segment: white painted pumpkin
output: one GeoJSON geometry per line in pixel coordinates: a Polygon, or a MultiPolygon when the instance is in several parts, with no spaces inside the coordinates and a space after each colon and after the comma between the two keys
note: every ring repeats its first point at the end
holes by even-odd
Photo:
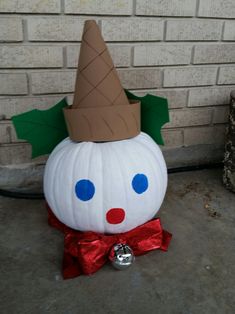
{"type": "Polygon", "coordinates": [[[62,141],[54,150],[47,161],[44,178],[44,191],[47,202],[59,220],[74,229],[85,231],[94,231],[104,233],[116,233],[125,232],[138,226],[153,218],[161,206],[167,187],[167,172],[165,162],[158,146],[147,134],[141,133],[136,137],[126,140],[102,143],[85,142],[77,143],[73,142],[68,138],[62,141]]]}

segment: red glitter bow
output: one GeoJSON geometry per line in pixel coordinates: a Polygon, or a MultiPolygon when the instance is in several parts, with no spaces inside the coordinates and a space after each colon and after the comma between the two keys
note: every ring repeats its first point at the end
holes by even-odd
{"type": "Polygon", "coordinates": [[[59,221],[48,207],[48,220],[50,225],[65,233],[64,245],[63,274],[64,279],[72,278],[84,274],[89,275],[97,271],[108,261],[113,245],[120,243],[129,245],[133,251],[135,256],[143,255],[150,251],[158,249],[165,251],[167,251],[172,235],[168,232],[162,229],[161,223],[159,218],[154,219],[125,233],[110,235],[105,235],[93,232],[82,232],[76,231],[66,226],[59,221]]]}

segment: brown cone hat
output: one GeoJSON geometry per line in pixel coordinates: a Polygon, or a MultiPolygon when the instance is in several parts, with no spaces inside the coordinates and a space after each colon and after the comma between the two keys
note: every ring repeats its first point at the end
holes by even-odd
{"type": "Polygon", "coordinates": [[[65,118],[70,138],[74,141],[110,141],[126,139],[136,136],[140,133],[140,103],[137,101],[129,101],[121,85],[121,83],[106,45],[103,39],[99,28],[95,21],[89,20],[85,22],[83,33],[77,72],[73,104],[64,110],[65,118]]]}

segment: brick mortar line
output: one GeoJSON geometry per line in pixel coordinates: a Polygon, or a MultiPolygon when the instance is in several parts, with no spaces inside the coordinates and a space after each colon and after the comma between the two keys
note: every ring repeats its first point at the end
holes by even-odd
{"type": "MultiPolygon", "coordinates": [[[[235,44],[235,40],[207,40],[209,39],[203,40],[204,39],[196,40],[169,40],[151,39],[152,40],[143,39],[141,40],[106,40],[107,45],[108,44],[115,45],[128,45],[135,44],[136,46],[141,45],[148,45],[152,46],[159,45],[160,42],[165,44],[168,45],[176,44],[183,45],[183,44],[188,45],[192,44],[199,45],[219,45],[217,46],[224,45],[233,45],[235,44]]],[[[41,46],[50,44],[53,45],[65,44],[70,45],[77,45],[81,44],[81,40],[72,41],[62,40],[28,40],[26,44],[22,41],[4,41],[0,42],[0,46],[15,46],[13,45],[18,46],[25,45],[34,46],[39,45],[41,46]]],[[[26,22],[28,21],[26,20],[21,20],[26,22]]]]}
{"type": "Polygon", "coordinates": [[[195,55],[195,45],[193,45],[191,51],[191,57],[190,64],[194,65],[193,64],[193,63],[195,55]]]}
{"type": "MultiPolygon", "coordinates": [[[[23,40],[23,45],[24,43],[28,43],[28,21],[24,19],[22,19],[22,24],[23,40]]],[[[18,46],[22,46],[22,44],[20,45],[18,46]]]]}
{"type": "MultiPolygon", "coordinates": [[[[179,88],[177,87],[165,87],[164,90],[172,90],[183,89],[185,90],[189,89],[187,90],[194,89],[199,89],[206,88],[204,89],[212,88],[210,89],[217,88],[221,88],[221,89],[225,87],[230,88],[231,88],[235,87],[235,84],[228,84],[224,85],[218,85],[208,86],[198,87],[199,86],[186,87],[188,86],[179,88]]],[[[158,91],[156,90],[160,90],[162,89],[158,88],[154,87],[156,88],[152,88],[146,89],[148,88],[142,88],[141,91],[144,91],[142,92],[149,90],[158,91]]],[[[132,90],[134,93],[134,91],[138,91],[136,89],[132,88],[133,89],[129,89],[132,90]]],[[[139,92],[141,90],[139,89],[138,89],[139,92]]]]}
{"type": "Polygon", "coordinates": [[[65,14],[65,4],[64,0],[60,0],[60,15],[65,14]]]}
{"type": "MultiPolygon", "coordinates": [[[[129,90],[133,92],[143,92],[147,93],[150,91],[155,92],[160,91],[158,92],[167,91],[178,91],[183,90],[187,92],[187,91],[201,89],[207,90],[214,89],[231,89],[235,88],[235,85],[227,84],[229,85],[222,85],[206,86],[200,87],[196,86],[190,87],[186,87],[180,88],[176,87],[156,88],[157,87],[149,88],[133,89],[135,88],[129,89],[129,90]]],[[[33,95],[24,95],[20,94],[16,95],[12,94],[1,94],[0,96],[0,100],[2,100],[6,98],[23,98],[21,99],[28,98],[48,98],[59,97],[63,95],[73,96],[73,92],[68,92],[60,93],[56,92],[58,93],[51,93],[49,94],[45,93],[33,95]]],[[[185,108],[203,108],[208,106],[190,106],[188,107],[182,107],[185,108]]],[[[215,106],[225,106],[222,104],[220,105],[212,105],[215,106]]],[[[227,105],[229,104],[224,104],[227,105]]]]}
{"type": "Polygon", "coordinates": [[[67,65],[68,63],[67,52],[67,48],[68,47],[64,46],[62,48],[62,57],[63,67],[62,65],[63,69],[68,69],[67,65]]]}
{"type": "Polygon", "coordinates": [[[147,20],[152,21],[166,21],[170,20],[170,21],[174,20],[176,21],[180,20],[191,21],[189,20],[196,21],[225,21],[223,22],[229,21],[233,21],[235,18],[225,18],[205,17],[201,17],[189,16],[191,17],[183,16],[167,16],[137,15],[108,15],[86,14],[88,15],[82,14],[65,14],[64,12],[58,13],[47,13],[43,14],[39,13],[0,13],[0,17],[7,18],[12,18],[13,16],[16,18],[35,18],[37,19],[46,17],[45,18],[58,19],[69,19],[73,20],[77,17],[81,17],[82,21],[88,19],[105,20],[110,20],[115,18],[115,20],[122,19],[126,19],[147,21],[147,20]]]}
{"type": "Polygon", "coordinates": [[[189,108],[189,105],[188,107],[189,103],[189,89],[187,89],[186,98],[186,108],[189,108]]]}
{"type": "MultiPolygon", "coordinates": [[[[189,112],[198,111],[206,111],[210,110],[211,112],[215,110],[216,109],[222,109],[229,108],[229,104],[226,104],[222,105],[213,105],[207,106],[191,107],[173,108],[169,108],[169,111],[172,112],[181,112],[185,111],[189,112]]],[[[0,120],[0,124],[2,121],[3,123],[11,120],[7,118],[5,118],[0,120]]],[[[72,96],[71,94],[70,96],[72,96]]],[[[53,106],[52,104],[51,106],[53,106]]],[[[38,107],[40,107],[39,105],[38,107]]]]}
{"type": "Polygon", "coordinates": [[[187,127],[184,127],[181,132],[183,133],[181,133],[182,135],[182,146],[180,147],[184,147],[185,145],[185,128],[187,127]]]}
{"type": "MultiPolygon", "coordinates": [[[[107,41],[105,42],[109,45],[133,45],[137,46],[144,45],[156,46],[165,44],[168,45],[175,45],[173,44],[184,45],[182,44],[188,45],[192,44],[201,46],[202,45],[218,45],[216,46],[225,45],[233,45],[235,44],[235,40],[222,40],[224,41],[216,40],[190,40],[186,41],[176,40],[169,40],[165,41],[161,40],[144,40],[138,41],[128,40],[126,41],[107,41]]],[[[71,45],[73,46],[81,44],[81,40],[79,41],[51,41],[29,40],[28,39],[27,44],[22,41],[0,42],[0,46],[22,46],[26,45],[33,46],[37,46],[50,45],[54,46],[64,44],[71,45]]]]}
{"type": "MultiPolygon", "coordinates": [[[[216,85],[218,85],[220,72],[220,67],[219,65],[217,70],[216,77],[216,85]]],[[[223,84],[221,85],[225,85],[227,84],[223,84]]]]}
{"type": "MultiPolygon", "coordinates": [[[[201,85],[199,86],[184,86],[170,87],[164,88],[163,86],[159,86],[159,89],[164,90],[175,89],[173,90],[182,89],[189,89],[206,88],[210,88],[215,87],[213,88],[220,87],[225,87],[229,85],[201,85]]],[[[51,96],[60,94],[61,95],[65,95],[71,93],[71,91],[67,91],[69,92],[64,92],[58,93],[60,92],[52,93],[38,92],[32,93],[32,96],[37,97],[44,95],[45,96],[51,96]]],[[[7,95],[2,94],[0,95],[5,97],[10,96],[15,96],[20,95],[18,96],[23,96],[25,95],[15,94],[17,95],[11,94],[5,94],[7,95]]],[[[147,90],[151,91],[155,89],[156,89],[157,92],[157,87],[152,87],[144,90],[147,92],[147,90]]],[[[135,92],[140,92],[143,90],[140,88],[134,88],[135,92]]],[[[192,106],[191,106],[189,107],[184,107],[187,108],[197,108],[192,106]]],[[[133,90],[129,88],[128,90],[132,91],[133,90]]],[[[207,107],[205,106],[197,106],[200,107],[207,107]]],[[[217,106],[219,105],[214,105],[217,106]]],[[[235,88],[235,85],[234,86],[235,88]]],[[[125,89],[125,86],[124,87],[125,89]]]]}
{"type": "MultiPolygon", "coordinates": [[[[179,127],[167,127],[169,126],[165,127],[164,125],[162,129],[165,130],[176,130],[181,129],[183,128],[185,132],[185,129],[190,129],[196,127],[200,128],[203,127],[211,127],[215,126],[215,125],[207,124],[195,124],[197,125],[193,125],[187,126],[188,125],[183,125],[179,127]]],[[[223,124],[222,123],[220,124],[219,125],[223,124]]],[[[218,125],[217,123],[216,126],[217,125],[218,125]]]]}
{"type": "MultiPolygon", "coordinates": [[[[169,44],[186,44],[184,45],[194,44],[198,45],[199,44],[203,45],[228,44],[228,45],[231,44],[231,45],[235,43],[235,40],[222,40],[224,41],[216,40],[143,40],[135,41],[131,40],[123,41],[117,41],[119,40],[111,41],[107,40],[106,43],[109,44],[130,44],[141,45],[146,44],[144,45],[149,45],[149,44],[153,46],[154,44],[157,45],[164,43],[169,44]]],[[[42,41],[38,41],[38,43],[42,43],[42,41]]],[[[61,41],[59,41],[55,43],[59,43],[61,41]]],[[[73,40],[71,43],[75,43],[73,40]]]]}
{"type": "MultiPolygon", "coordinates": [[[[29,96],[38,97],[42,96],[46,97],[47,96],[51,96],[58,95],[58,94],[63,96],[63,95],[67,96],[66,95],[72,92],[69,91],[68,92],[64,92],[60,93],[56,92],[56,94],[52,93],[47,93],[43,92],[39,93],[34,93],[31,95],[27,95],[29,96]]],[[[12,97],[17,96],[25,96],[28,94],[23,95],[21,94],[9,94],[3,95],[2,93],[3,98],[9,97],[8,98],[12,96],[12,97]]],[[[186,107],[182,107],[185,108],[191,109],[196,108],[204,108],[208,106],[188,106],[186,107]]],[[[140,89],[135,89],[135,92],[142,92],[142,90],[140,89]]],[[[200,86],[201,88],[204,87],[212,87],[210,86],[200,86]]],[[[149,88],[149,91],[152,91],[153,89],[154,88],[149,88]]],[[[165,89],[161,87],[159,89],[163,90],[165,89]]],[[[177,88],[180,89],[182,89],[182,87],[177,88]]],[[[198,87],[192,87],[196,89],[198,87]]],[[[220,106],[218,105],[213,105],[216,106],[220,106]]],[[[132,91],[131,89],[128,90],[132,91]]],[[[147,89],[146,92],[147,94],[147,89]]],[[[232,87],[231,89],[233,89],[232,87]]],[[[176,88],[175,90],[177,90],[176,88]]],[[[180,107],[179,109],[181,109],[180,107]]]]}
{"type": "MultiPolygon", "coordinates": [[[[2,141],[0,148],[3,147],[14,146],[18,145],[22,146],[27,145],[31,145],[26,141],[21,141],[17,142],[13,140],[14,141],[8,142],[4,141],[3,143],[2,141]]],[[[187,128],[187,126],[184,130],[180,130],[181,132],[180,131],[182,138],[182,144],[179,143],[174,146],[169,145],[165,144],[164,147],[165,148],[179,147],[183,148],[184,146],[185,132],[187,128]]],[[[165,133],[166,134],[163,134],[163,139],[164,137],[164,135],[171,135],[170,134],[170,132],[167,134],[166,133],[165,131],[169,129],[162,129],[165,133]]],[[[193,144],[196,145],[204,145],[204,143],[199,143],[197,144],[193,144]]],[[[214,143],[210,145],[216,145],[218,144],[214,143]]],[[[173,133],[177,133],[179,132],[175,132],[173,133]]],[[[166,140],[164,139],[165,141],[166,143],[166,140]]],[[[202,125],[201,127],[203,127],[202,125]]],[[[189,146],[188,144],[187,146],[189,146]]],[[[192,146],[191,144],[190,146],[192,146]]]]}
{"type": "Polygon", "coordinates": [[[134,16],[132,17],[136,16],[136,7],[137,5],[136,0],[132,0],[132,15],[130,16],[134,16]]]}
{"type": "Polygon", "coordinates": [[[195,17],[197,18],[199,14],[200,0],[196,0],[195,13],[195,17]]]}
{"type": "MultiPolygon", "coordinates": [[[[27,142],[14,142],[10,143],[1,143],[0,148],[3,147],[12,146],[23,145],[21,144],[25,145],[29,145],[30,147],[31,144],[27,142]]],[[[0,167],[2,166],[1,164],[0,167]]]]}
{"type": "Polygon", "coordinates": [[[166,42],[167,30],[167,26],[168,22],[166,19],[163,24],[163,42],[166,42]]]}
{"type": "MultiPolygon", "coordinates": [[[[157,92],[158,90],[162,91],[166,90],[167,91],[171,90],[169,91],[176,90],[174,91],[185,89],[183,90],[203,89],[207,89],[205,90],[216,88],[224,88],[229,87],[227,88],[235,89],[235,85],[227,84],[229,85],[208,85],[192,86],[162,87],[164,86],[156,87],[146,88],[145,87],[144,92],[148,93],[148,91],[152,91],[157,92]]],[[[38,97],[51,97],[49,96],[59,97],[59,95],[69,95],[74,93],[70,91],[66,91],[68,92],[60,92],[62,93],[56,92],[48,93],[42,92],[38,93],[26,94],[15,94],[11,93],[5,94],[0,94],[0,99],[9,98],[14,98],[18,97],[22,98],[26,97],[26,96],[35,98],[38,97]]],[[[137,88],[131,89],[129,88],[130,91],[135,92],[143,92],[143,88],[137,88]]],[[[182,107],[185,108],[204,108],[208,106],[188,106],[186,107],[182,107]]],[[[218,105],[213,105],[216,106],[220,106],[218,105]]]]}
{"type": "Polygon", "coordinates": [[[7,18],[6,17],[10,18],[15,17],[19,18],[20,17],[25,17],[29,16],[30,17],[35,17],[52,16],[61,16],[61,14],[60,12],[54,13],[42,13],[26,12],[0,12],[0,18],[3,17],[7,18]]]}
{"type": "MultiPolygon", "coordinates": [[[[134,68],[134,46],[129,46],[131,47],[130,54],[130,64],[128,68],[132,68],[130,69],[134,68]]],[[[119,68],[117,67],[116,67],[117,69],[119,68]]]]}
{"type": "MultiPolygon", "coordinates": [[[[29,95],[28,93],[26,94],[2,94],[0,95],[1,99],[4,98],[2,99],[7,98],[12,98],[24,96],[37,96],[35,95],[29,95]]],[[[36,95],[39,96],[41,95],[36,95]]]]}
{"type": "MultiPolygon", "coordinates": [[[[186,129],[190,129],[195,128],[200,129],[201,127],[202,126],[210,128],[216,126],[214,127],[222,126],[220,127],[227,126],[228,124],[228,122],[224,122],[226,123],[213,123],[213,125],[208,124],[196,125],[188,126],[170,127],[163,127],[164,132],[184,131],[182,130],[186,129]]],[[[0,121],[0,126],[13,126],[12,120],[10,119],[5,119],[0,121]]],[[[17,142],[13,142],[16,143],[21,142],[20,138],[17,142]]],[[[23,140],[22,140],[22,142],[28,142],[23,140]]]]}
{"type": "Polygon", "coordinates": [[[160,74],[161,80],[160,81],[161,87],[159,88],[163,89],[164,88],[164,84],[165,74],[163,70],[161,70],[160,74]]]}
{"type": "MultiPolygon", "coordinates": [[[[192,19],[193,21],[198,20],[211,20],[220,21],[224,20],[225,21],[229,21],[234,20],[234,17],[211,17],[193,16],[184,16],[162,15],[136,15],[137,18],[154,18],[171,19],[169,20],[173,19],[180,20],[178,19],[184,20],[182,19],[188,20],[192,19]]],[[[124,16],[127,17],[129,16],[124,16]]]]}
{"type": "Polygon", "coordinates": [[[158,15],[134,15],[130,14],[126,15],[118,14],[108,14],[104,15],[100,14],[90,14],[68,13],[61,12],[57,13],[38,13],[24,12],[26,13],[20,12],[0,12],[0,18],[2,17],[6,18],[7,17],[11,18],[14,17],[34,17],[38,18],[42,17],[51,17],[56,19],[60,17],[69,18],[73,19],[76,17],[81,17],[85,19],[93,18],[94,19],[106,19],[106,20],[114,18],[119,19],[117,18],[126,19],[130,18],[135,19],[142,19],[144,18],[150,20],[156,21],[156,17],[160,20],[167,19],[184,20],[201,20],[205,21],[209,20],[222,21],[230,21],[235,19],[234,17],[214,17],[190,16],[158,15]]]}
{"type": "Polygon", "coordinates": [[[32,81],[31,76],[28,72],[26,75],[27,83],[27,91],[28,91],[27,95],[32,95],[32,81]]]}
{"type": "MultiPolygon", "coordinates": [[[[229,124],[227,123],[217,123],[213,124],[213,126],[208,125],[208,124],[204,126],[207,128],[215,127],[222,126],[220,127],[226,126],[229,124]]],[[[193,126],[185,127],[181,127],[181,128],[185,130],[186,129],[190,129],[195,128],[199,129],[203,126],[199,125],[195,125],[193,126]]],[[[178,128],[175,128],[177,131],[180,127],[178,128]]]]}
{"type": "MultiPolygon", "coordinates": [[[[169,132],[184,130],[185,128],[188,129],[196,128],[200,129],[203,126],[210,128],[216,126],[214,127],[223,126],[227,126],[228,124],[228,122],[225,122],[221,123],[213,123],[213,125],[207,124],[202,124],[186,126],[172,127],[163,127],[164,132],[170,131],[169,132]]],[[[4,125],[9,126],[9,125],[13,126],[12,121],[11,119],[5,119],[0,121],[0,125],[2,126],[4,125]]],[[[20,141],[18,140],[19,141],[15,142],[13,143],[17,143],[20,141]]],[[[27,142],[25,141],[21,140],[24,142],[27,142]]]]}
{"type": "Polygon", "coordinates": [[[213,123],[215,115],[215,108],[213,108],[211,116],[211,120],[210,125],[213,125],[213,123]]]}
{"type": "Polygon", "coordinates": [[[222,27],[221,40],[222,41],[226,41],[224,40],[225,26],[225,22],[224,20],[222,27]]]}
{"type": "MultiPolygon", "coordinates": [[[[116,67],[116,69],[121,70],[137,70],[155,70],[178,69],[185,69],[192,68],[190,69],[202,68],[206,69],[218,67],[226,67],[230,68],[235,66],[235,62],[231,63],[222,63],[194,64],[176,64],[170,65],[148,66],[136,66],[132,67],[128,66],[122,66],[116,67]]],[[[18,73],[27,73],[24,71],[31,72],[29,73],[34,72],[40,73],[47,72],[71,72],[76,71],[76,67],[68,67],[64,68],[60,67],[46,67],[22,68],[9,68],[5,67],[7,68],[0,68],[0,73],[7,73],[11,74],[18,73]]],[[[225,85],[229,85],[230,84],[225,84],[225,85]]]]}
{"type": "Polygon", "coordinates": [[[17,98],[17,100],[22,100],[24,99],[37,98],[35,99],[40,98],[59,98],[64,95],[65,96],[72,97],[73,95],[73,93],[71,93],[67,92],[69,93],[59,94],[49,94],[33,95],[2,95],[0,97],[0,102],[1,100],[17,98]]]}

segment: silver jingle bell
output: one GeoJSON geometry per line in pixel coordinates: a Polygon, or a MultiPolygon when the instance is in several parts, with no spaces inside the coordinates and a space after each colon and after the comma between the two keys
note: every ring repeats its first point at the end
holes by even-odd
{"type": "Polygon", "coordinates": [[[131,266],[135,259],[134,255],[132,250],[128,245],[119,243],[119,244],[114,245],[113,249],[114,255],[113,253],[113,257],[111,260],[112,264],[115,268],[119,270],[123,270],[131,266]]]}

